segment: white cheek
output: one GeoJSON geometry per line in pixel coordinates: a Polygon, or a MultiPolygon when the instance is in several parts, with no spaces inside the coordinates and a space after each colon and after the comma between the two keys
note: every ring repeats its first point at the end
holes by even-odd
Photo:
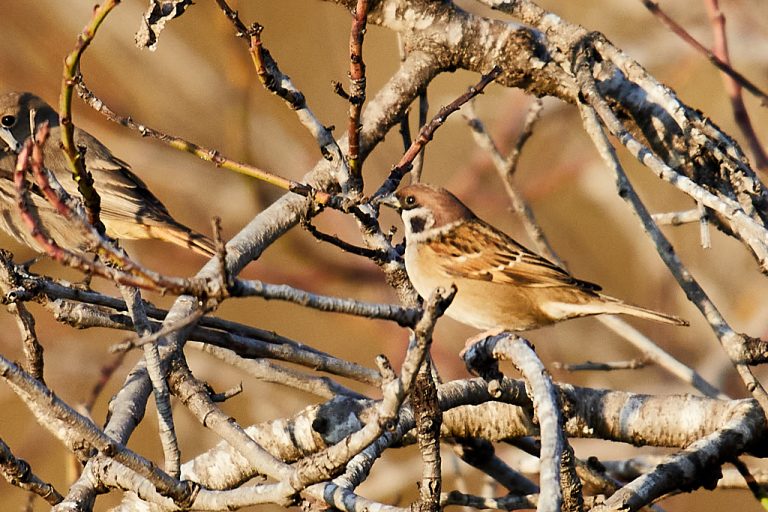
{"type": "Polygon", "coordinates": [[[435,236],[434,223],[434,218],[429,210],[425,208],[417,208],[410,210],[406,210],[401,213],[404,226],[406,241],[412,245],[419,242],[427,240],[435,236]],[[414,227],[419,225],[421,229],[414,231],[414,227]]]}

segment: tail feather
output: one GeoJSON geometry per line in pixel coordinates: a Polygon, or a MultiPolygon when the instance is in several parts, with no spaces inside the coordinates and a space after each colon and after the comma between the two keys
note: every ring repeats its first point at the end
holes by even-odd
{"type": "Polygon", "coordinates": [[[604,300],[603,304],[605,308],[604,313],[615,314],[624,314],[668,324],[680,326],[688,326],[689,322],[676,316],[659,312],[624,302],[615,298],[601,294],[598,295],[604,300]]]}
{"type": "Polygon", "coordinates": [[[176,245],[190,249],[198,254],[209,258],[215,255],[216,252],[213,240],[182,225],[167,226],[154,226],[149,229],[153,238],[157,238],[176,245]]]}

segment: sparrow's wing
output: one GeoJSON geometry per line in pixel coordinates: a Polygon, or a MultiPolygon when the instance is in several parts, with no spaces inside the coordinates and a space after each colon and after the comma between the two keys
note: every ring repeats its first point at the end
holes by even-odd
{"type": "Polygon", "coordinates": [[[146,184],[130,170],[129,164],[113,155],[109,150],[89,134],[79,130],[79,138],[89,138],[96,142],[87,145],[92,148],[90,156],[86,152],[86,167],[97,176],[93,177],[98,187],[110,192],[102,195],[102,207],[105,213],[120,216],[130,215],[166,223],[171,217],[166,207],[157,197],[152,194],[146,184]]]}
{"type": "Polygon", "coordinates": [[[529,287],[551,287],[576,286],[585,290],[596,291],[601,289],[599,285],[576,279],[559,266],[532,252],[505,234],[481,220],[475,219],[471,221],[459,224],[430,246],[437,254],[440,267],[447,274],[451,276],[529,287]]]}
{"type": "MultiPolygon", "coordinates": [[[[75,129],[75,145],[86,147],[85,158],[85,166],[93,175],[95,187],[101,199],[102,216],[107,220],[111,218],[117,221],[128,222],[142,222],[146,224],[172,222],[172,218],[164,204],[150,192],[145,183],[131,171],[127,163],[113,155],[110,150],[94,137],[83,130],[75,129]]],[[[50,138],[45,147],[45,157],[46,167],[53,169],[59,181],[69,193],[79,197],[76,185],[69,174],[65,158],[57,143],[59,134],[58,127],[53,130],[50,138]]]]}
{"type": "MultiPolygon", "coordinates": [[[[207,256],[214,255],[213,242],[205,236],[197,233],[173,219],[164,204],[149,190],[144,182],[131,171],[128,164],[114,155],[94,137],[82,130],[75,129],[75,141],[78,146],[86,146],[85,167],[92,174],[95,188],[101,199],[101,219],[104,223],[110,236],[127,239],[156,238],[189,248],[207,256]]],[[[59,137],[57,127],[51,130],[51,136],[44,147],[46,168],[52,170],[64,188],[72,195],[79,198],[77,187],[69,172],[65,156],[54,141],[59,137]]]]}

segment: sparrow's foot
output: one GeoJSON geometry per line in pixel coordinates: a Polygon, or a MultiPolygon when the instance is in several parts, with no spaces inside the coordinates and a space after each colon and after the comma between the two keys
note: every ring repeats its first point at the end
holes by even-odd
{"type": "Polygon", "coordinates": [[[477,343],[482,341],[487,338],[496,336],[507,330],[503,328],[499,327],[488,330],[482,332],[478,334],[467,339],[463,348],[459,355],[462,358],[464,358],[465,353],[473,346],[477,343]]]}

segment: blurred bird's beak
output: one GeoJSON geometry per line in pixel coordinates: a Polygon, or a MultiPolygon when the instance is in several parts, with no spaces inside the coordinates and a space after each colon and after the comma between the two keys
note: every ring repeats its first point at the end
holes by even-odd
{"type": "Polygon", "coordinates": [[[9,148],[15,153],[20,153],[22,146],[16,139],[11,132],[11,131],[6,128],[0,127],[0,139],[4,141],[9,148]]]}
{"type": "Polygon", "coordinates": [[[387,206],[396,210],[399,211],[403,208],[398,198],[394,194],[390,194],[380,198],[377,202],[378,204],[387,206]]]}

